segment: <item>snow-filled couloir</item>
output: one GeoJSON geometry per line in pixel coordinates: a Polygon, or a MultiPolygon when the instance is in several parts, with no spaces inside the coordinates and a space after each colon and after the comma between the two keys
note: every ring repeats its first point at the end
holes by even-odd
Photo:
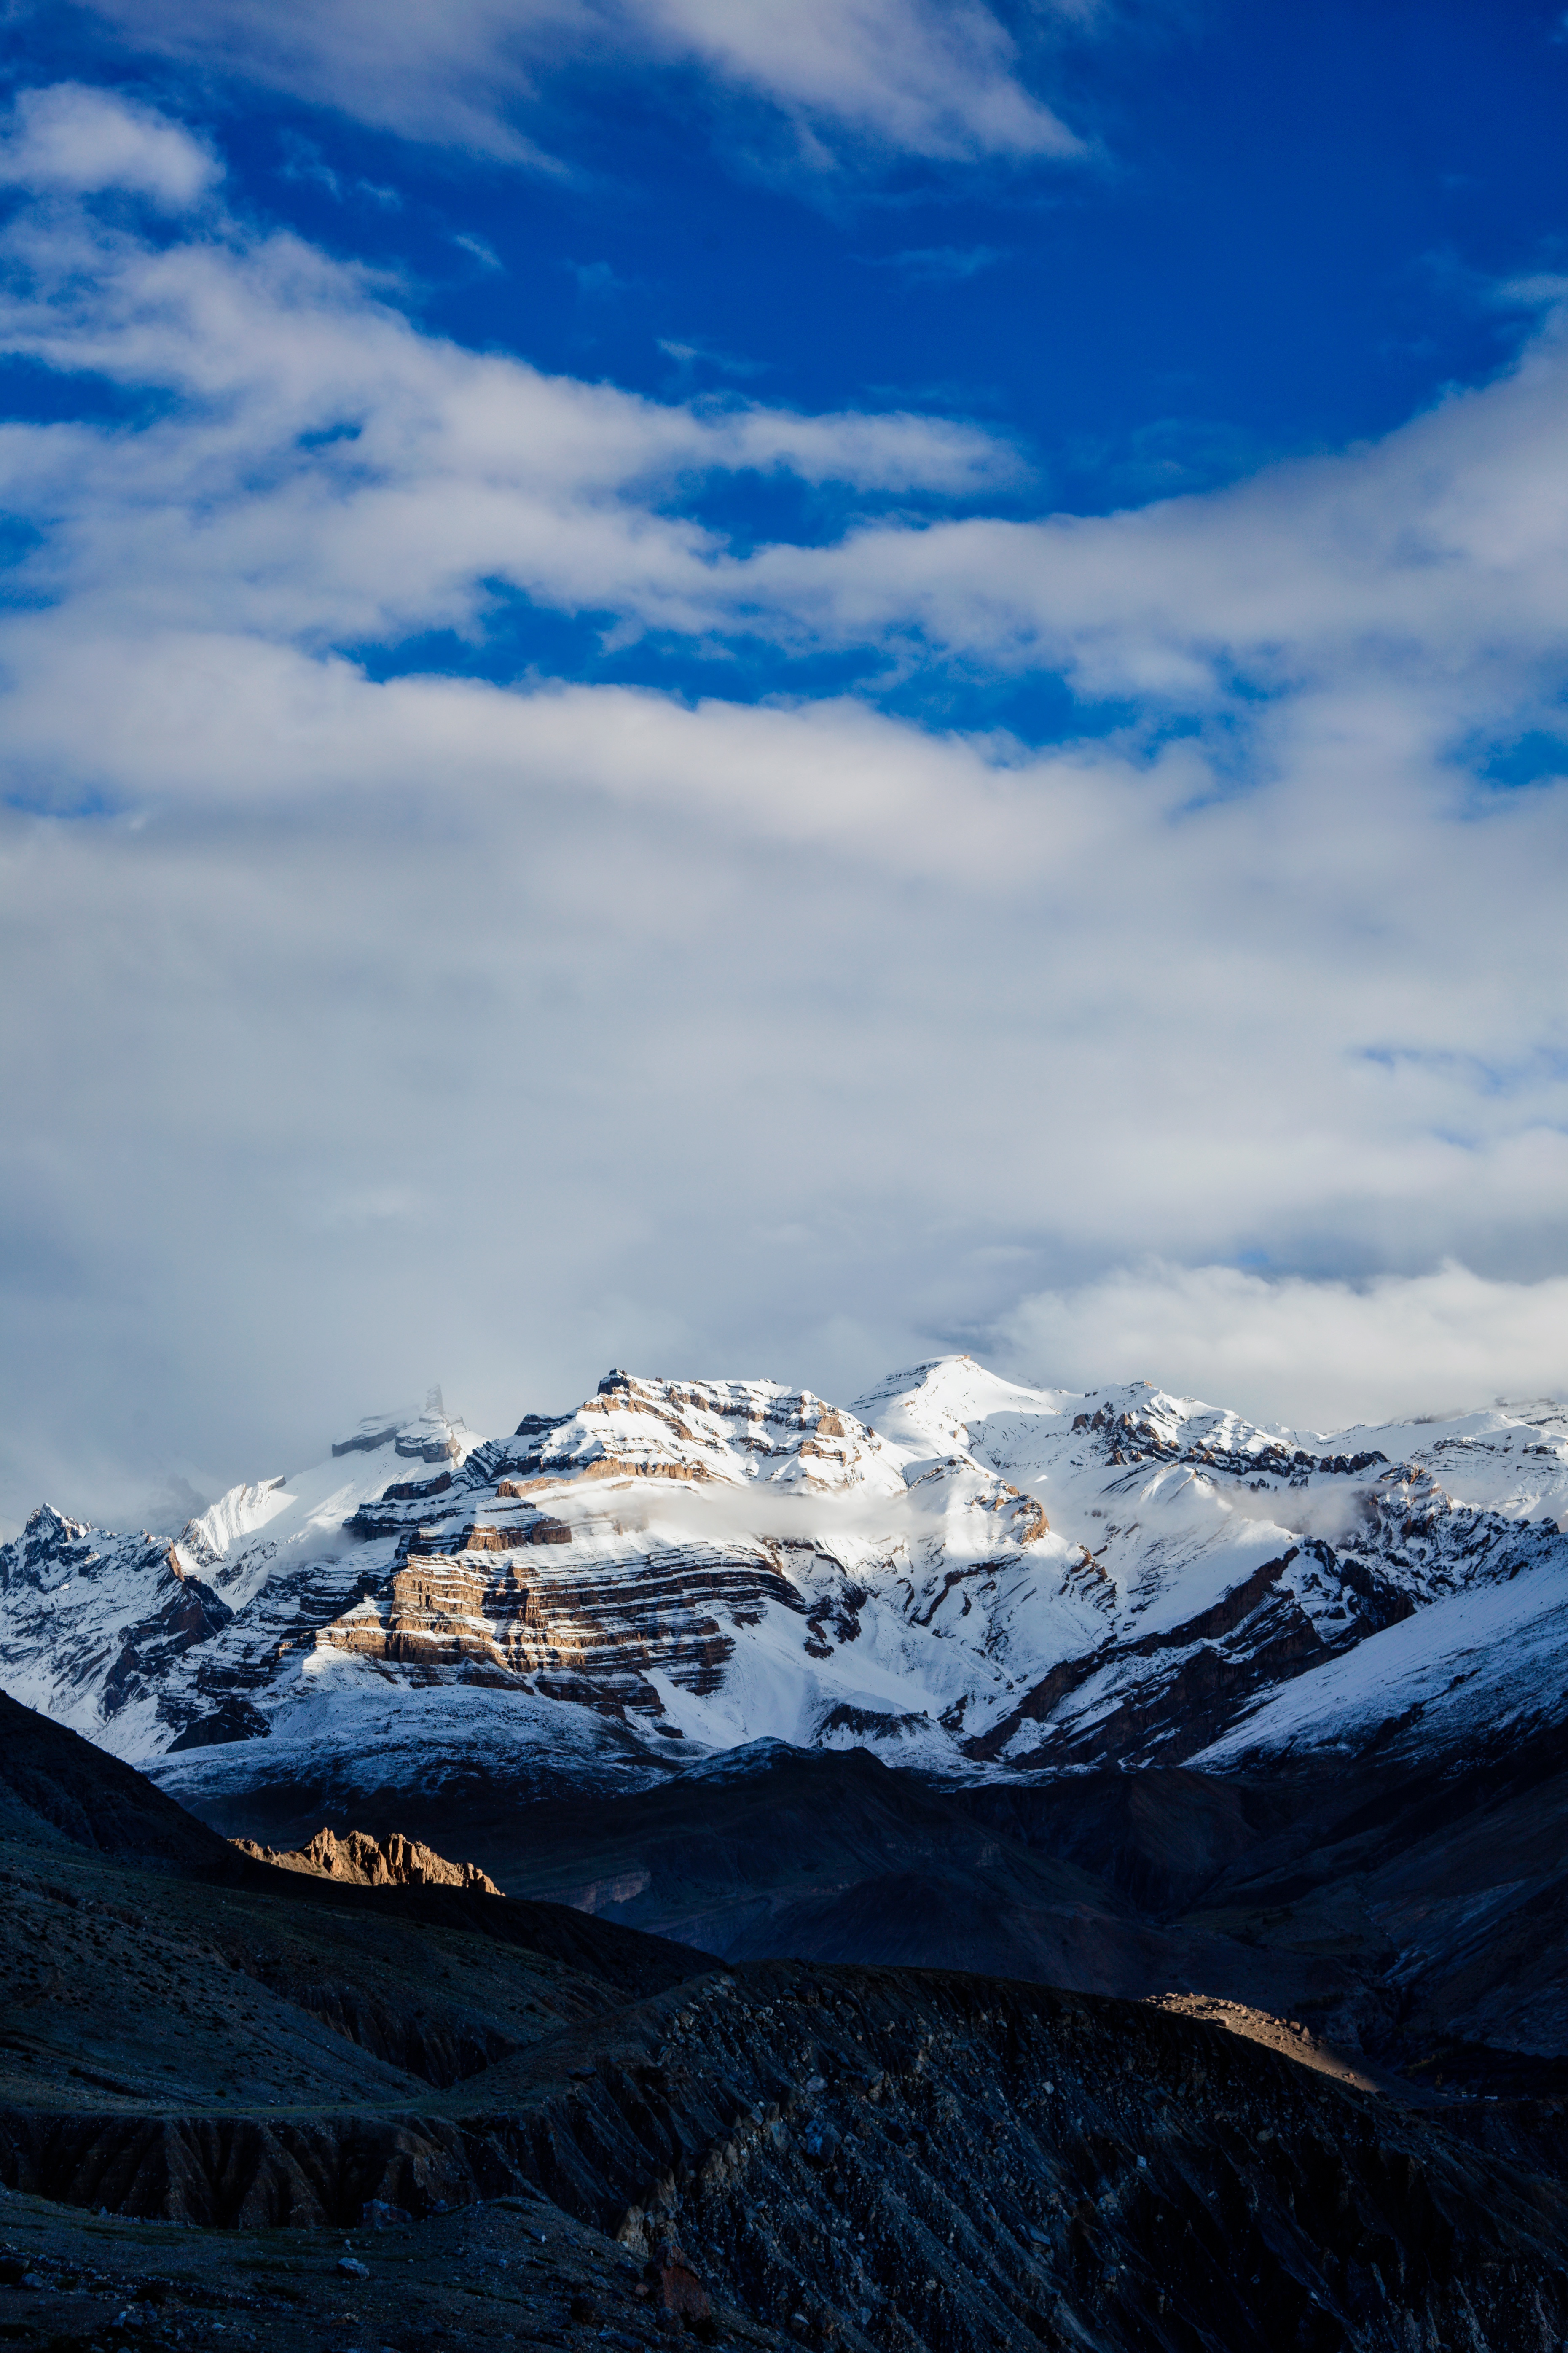
{"type": "Polygon", "coordinates": [[[263,1768],[258,1740],[384,1746],[390,1772],[505,1743],[632,1775],[769,1736],[805,1746],[867,1746],[928,1770],[968,1774],[1246,1754],[1261,1743],[1363,1737],[1400,1710],[1378,1699],[1402,1674],[1433,1695],[1450,1649],[1495,1713],[1500,1687],[1473,1655],[1497,1633],[1536,1666],[1503,1682],[1516,1710],[1553,1708],[1563,1683],[1553,1629],[1568,1612],[1568,1421],[1550,1402],[1321,1439],[1262,1427],[1140,1383],[1085,1395],[1016,1386],[956,1356],[894,1377],[847,1411],[776,1383],[608,1377],[574,1414],[527,1417],[509,1438],[479,1440],[432,1398],[424,1415],[371,1419],[309,1473],[234,1488],[170,1543],[104,1533],[43,1508],[0,1554],[0,1674],[10,1692],[166,1778],[263,1768]]]}

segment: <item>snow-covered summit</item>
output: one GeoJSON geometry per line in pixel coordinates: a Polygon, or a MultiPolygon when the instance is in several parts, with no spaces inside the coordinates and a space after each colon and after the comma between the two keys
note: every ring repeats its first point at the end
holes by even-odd
{"type": "Polygon", "coordinates": [[[731,1485],[759,1484],[801,1492],[868,1487],[872,1492],[894,1494],[903,1488],[895,1454],[875,1430],[816,1397],[767,1381],[689,1381],[637,1377],[617,1369],[576,1412],[543,1429],[530,1417],[516,1435],[536,1440],[521,1467],[550,1478],[653,1476],[696,1482],[714,1480],[731,1485]]]}

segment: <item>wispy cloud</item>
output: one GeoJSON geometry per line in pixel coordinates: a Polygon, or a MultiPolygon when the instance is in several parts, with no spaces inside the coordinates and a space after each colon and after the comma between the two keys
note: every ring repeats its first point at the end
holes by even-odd
{"type": "Polygon", "coordinates": [[[199,202],[222,176],[222,167],[209,146],[179,124],[151,109],[94,89],[68,83],[18,93],[8,121],[0,127],[0,184],[72,195],[99,193],[111,188],[144,197],[166,211],[182,212],[199,202]]]}
{"type": "Polygon", "coordinates": [[[453,235],[453,243],[475,259],[488,271],[500,271],[505,267],[488,240],[470,232],[459,232],[453,235]]]}
{"type": "Polygon", "coordinates": [[[737,380],[752,379],[770,372],[770,363],[731,354],[700,342],[658,338],[657,348],[672,360],[684,376],[692,376],[701,368],[737,380]]]}
{"type": "Polygon", "coordinates": [[[949,246],[906,249],[889,256],[872,258],[872,266],[894,269],[912,283],[957,283],[971,279],[999,264],[1005,257],[1002,248],[983,245],[963,248],[949,246]]]}
{"type": "Polygon", "coordinates": [[[292,131],[284,132],[281,143],[284,159],[279,174],[285,180],[319,187],[337,203],[342,200],[342,184],[340,174],[327,164],[317,143],[292,131]]]}
{"type": "Polygon", "coordinates": [[[437,12],[415,0],[324,0],[308,11],[281,14],[267,0],[208,0],[197,10],[178,0],[92,0],[97,11],[133,47],[201,63],[325,104],[405,135],[474,148],[522,164],[555,167],[527,127],[542,82],[561,64],[611,71],[666,63],[702,69],[717,96],[759,101],[798,126],[797,154],[832,168],[858,148],[952,161],[1078,157],[1083,143],[1049,104],[1026,86],[1016,43],[984,0],[798,0],[786,10],[767,0],[450,0],[437,12]]]}
{"type": "MultiPolygon", "coordinates": [[[[283,158],[278,175],[285,181],[318,187],[338,204],[345,201],[345,183],[342,175],[328,164],[318,144],[292,130],[286,130],[280,141],[283,158]]],[[[347,183],[346,193],[383,209],[394,211],[401,209],[403,198],[396,189],[358,177],[347,183]]]]}
{"type": "Polygon", "coordinates": [[[574,280],[580,296],[586,301],[602,302],[616,299],[630,290],[630,281],[620,276],[606,259],[580,262],[567,259],[561,265],[574,280]]]}
{"type": "Polygon", "coordinates": [[[899,152],[954,160],[985,155],[1077,157],[1083,144],[1053,111],[1022,85],[1016,45],[990,8],[971,0],[802,0],[784,13],[764,0],[654,0],[638,14],[651,34],[700,58],[715,74],[799,115],[816,130],[837,127],[862,133],[899,152]]]}

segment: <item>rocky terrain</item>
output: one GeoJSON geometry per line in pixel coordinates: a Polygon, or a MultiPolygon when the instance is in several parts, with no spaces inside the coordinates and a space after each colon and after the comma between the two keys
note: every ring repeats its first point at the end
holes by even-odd
{"type": "Polygon", "coordinates": [[[437,1885],[374,1886],[273,1868],[229,1847],[125,1766],[8,1702],[0,1706],[0,2325],[11,2341],[64,2348],[195,2344],[424,2346],[435,2341],[650,2346],[673,2337],[738,2347],[970,2348],[1549,2348],[1568,2331],[1568,2194],[1541,2151],[1554,2104],[1540,2092],[1477,2104],[1445,2084],[1386,2091],[1290,2055],[1300,2022],[1240,2021],[962,1972],[759,1959],[731,1965],[575,1910],[437,1885]]]}
{"type": "MultiPolygon", "coordinates": [[[[471,1853],[510,1894],[567,1904],[594,1917],[673,1937],[731,1961],[786,1953],[816,1960],[965,1968],[1122,1996],[1198,1993],[1289,2016],[1371,2064],[1443,2071],[1478,2094],[1506,2089],[1568,2053],[1568,1736],[1553,1729],[1458,1756],[1390,1744],[1372,1758],[1320,1757],[1240,1775],[1159,1767],[954,1784],[891,1769],[868,1755],[814,1755],[771,1744],[635,1791],[518,1803],[491,1790],[384,1793],[432,1838],[460,1811],[471,1853]]],[[[290,1784],[273,1792],[269,1838],[291,1841],[331,1789],[290,1784]]],[[[236,1820],[268,1800],[265,1790],[237,1799],[236,1820]]]]}

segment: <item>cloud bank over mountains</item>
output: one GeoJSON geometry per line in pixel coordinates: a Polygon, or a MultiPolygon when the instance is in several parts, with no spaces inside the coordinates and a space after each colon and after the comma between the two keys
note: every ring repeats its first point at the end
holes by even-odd
{"type": "MultiPolygon", "coordinates": [[[[576,1398],[609,1360],[802,1378],[831,1397],[940,1340],[979,1345],[1047,1380],[1149,1377],[1298,1421],[1334,1421],[1568,1382],[1560,1269],[1568,1240],[1568,1027],[1561,901],[1568,742],[1568,350],[1550,286],[1510,366],[1367,447],[1270,468],[1235,488],[1099,517],[1038,512],[1029,450],[974,421],[890,405],[815,414],[762,399],[654,399],[431,332],[408,288],[272,225],[223,193],[221,142],[136,100],[69,84],[21,94],[0,151],[0,179],[31,192],[0,235],[0,344],[51,387],[52,410],[4,427],[0,467],[18,535],[0,643],[9,781],[0,835],[9,986],[0,1175],[16,1366],[0,1513],[26,1509],[64,1428],[91,1425],[101,1461],[64,1460],[66,1504],[119,1509],[130,1462],[166,1450],[174,1398],[198,1464],[274,1412],[279,1444],[315,1442],[374,1367],[400,1393],[460,1372],[477,1423],[576,1398]],[[485,664],[513,607],[586,624],[603,644],[700,647],[733,694],[485,664]],[[1027,672],[1066,681],[1070,719],[1037,740],[946,716],[961,688],[1027,672]],[[809,493],[809,529],[737,538],[713,496],[740,480],[809,493]]],[[[814,118],[817,99],[920,153],[1051,146],[992,17],[903,5],[900,70],[872,104],[832,64],[889,13],[822,6],[774,70],[763,10],[640,9],[635,30],[814,118]]],[[[284,56],[277,13],[205,10],[199,37],[350,103],[332,74],[366,46],[353,9],[327,10],[284,56]]],[[[498,44],[584,40],[593,10],[461,14],[427,132],[498,44]]],[[[146,37],[181,46],[175,16],[121,6],[146,37]]]]}

